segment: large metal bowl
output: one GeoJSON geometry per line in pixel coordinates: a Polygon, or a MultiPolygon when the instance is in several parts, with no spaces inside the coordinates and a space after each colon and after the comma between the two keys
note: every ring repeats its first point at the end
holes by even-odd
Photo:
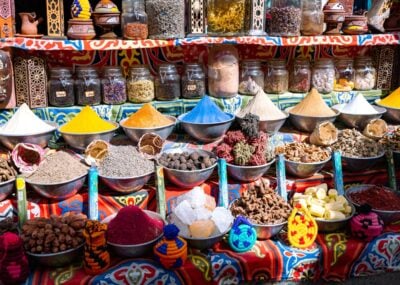
{"type": "Polygon", "coordinates": [[[326,163],[330,161],[331,157],[330,156],[327,160],[323,161],[310,163],[300,162],[296,162],[285,159],[285,167],[287,172],[295,177],[304,178],[312,176],[316,173],[320,171],[325,165],[326,163]]]}
{"type": "Polygon", "coordinates": [[[38,183],[31,182],[28,177],[25,182],[34,189],[38,193],[44,197],[51,199],[58,200],[62,200],[67,199],[73,196],[83,187],[87,174],[87,173],[73,179],[63,182],[46,184],[38,183]]]}
{"type": "Polygon", "coordinates": [[[321,232],[336,232],[344,228],[347,224],[350,219],[354,216],[355,212],[355,208],[351,202],[348,204],[352,207],[352,211],[350,215],[344,219],[336,220],[328,220],[320,218],[315,218],[316,221],[318,226],[318,231],[321,232]]]}
{"type": "MultiPolygon", "coordinates": [[[[207,168],[199,170],[179,170],[170,168],[163,166],[164,170],[164,174],[167,179],[174,184],[180,187],[185,189],[192,188],[199,185],[203,183],[210,177],[218,163],[215,164],[207,168]]],[[[211,152],[203,150],[197,149],[193,149],[186,148],[182,149],[172,149],[164,151],[163,153],[180,153],[187,152],[190,154],[194,152],[198,152],[200,154],[206,154],[212,157],[216,158],[216,156],[211,152]]]]}
{"type": "MultiPolygon", "coordinates": [[[[376,213],[381,217],[385,224],[388,224],[394,222],[400,221],[400,210],[396,211],[391,211],[379,210],[372,208],[372,211],[376,213]]],[[[374,185],[364,184],[360,185],[356,185],[349,188],[345,191],[345,197],[357,208],[361,207],[360,206],[360,205],[352,201],[350,194],[357,192],[364,191],[371,187],[374,187],[374,185]]],[[[400,195],[398,192],[392,189],[387,187],[382,187],[387,190],[392,191],[397,195],[400,195]]]]}
{"type": "Polygon", "coordinates": [[[194,238],[181,235],[180,236],[185,239],[190,247],[195,248],[201,250],[212,248],[217,242],[221,241],[226,234],[230,231],[232,224],[225,232],[211,237],[205,238],[194,238]]]}
{"type": "Polygon", "coordinates": [[[244,182],[251,182],[257,180],[264,175],[275,161],[275,159],[274,159],[269,162],[263,165],[257,166],[241,166],[228,163],[227,164],[227,170],[229,177],[230,177],[236,180],[244,182]]]}
{"type": "MultiPolygon", "coordinates": [[[[145,243],[134,245],[124,245],[107,242],[109,248],[116,254],[122,257],[140,257],[152,251],[153,247],[162,236],[164,232],[161,232],[159,236],[152,240],[145,243]]],[[[165,226],[165,222],[162,218],[158,213],[152,211],[144,210],[146,214],[155,219],[162,220],[165,226]]],[[[112,214],[114,215],[109,216],[102,221],[102,223],[109,223],[117,214],[112,214]]]]}
{"type": "Polygon", "coordinates": [[[54,130],[49,131],[41,133],[33,134],[18,135],[4,134],[0,134],[0,142],[6,147],[10,150],[13,150],[15,146],[19,143],[29,143],[38,145],[44,148],[48,145],[48,142],[52,137],[54,133],[58,126],[57,123],[52,122],[48,121],[44,121],[48,124],[54,127],[54,130]]]}
{"type": "Polygon", "coordinates": [[[192,123],[183,121],[184,116],[188,113],[186,113],[179,116],[178,120],[185,131],[187,133],[191,136],[197,140],[201,142],[208,143],[215,141],[221,138],[227,131],[235,118],[233,114],[226,113],[232,118],[226,121],[217,123],[192,123]]]}
{"type": "Polygon", "coordinates": [[[93,133],[82,134],[78,133],[70,133],[61,131],[62,126],[58,129],[67,144],[73,148],[80,150],[85,150],[86,148],[92,141],[97,140],[103,140],[107,142],[111,140],[114,135],[114,133],[118,128],[119,127],[118,123],[111,121],[107,121],[110,123],[114,125],[114,129],[108,131],[93,133]]]}
{"type": "Polygon", "coordinates": [[[168,138],[168,137],[172,132],[176,124],[177,119],[175,117],[171,116],[165,116],[168,117],[172,122],[172,123],[168,125],[160,127],[152,128],[140,128],[130,127],[124,126],[124,124],[127,119],[121,120],[120,125],[129,139],[136,143],[138,143],[141,137],[145,134],[150,133],[154,133],[158,135],[164,140],[168,138]]]}
{"type": "Polygon", "coordinates": [[[99,177],[101,181],[111,189],[117,192],[127,194],[138,191],[138,190],[142,189],[144,185],[148,182],[154,172],[150,172],[150,173],[135,177],[110,177],[104,176],[99,173],[99,177]]]}
{"type": "Polygon", "coordinates": [[[13,192],[15,185],[15,178],[12,179],[5,182],[1,182],[0,185],[0,201],[3,201],[7,196],[13,192]]]}
{"type": "Polygon", "coordinates": [[[389,107],[381,105],[380,104],[381,99],[377,99],[375,102],[377,105],[381,107],[386,109],[386,111],[383,115],[383,118],[388,121],[396,124],[400,123],[400,108],[389,107]]]}
{"type": "Polygon", "coordinates": [[[342,160],[342,164],[344,169],[351,172],[357,172],[366,170],[373,167],[375,165],[382,159],[385,154],[383,151],[380,155],[372,157],[350,157],[343,155],[341,156],[342,160]]]}
{"type": "MultiPolygon", "coordinates": [[[[269,134],[274,134],[280,130],[280,129],[284,124],[286,120],[289,116],[290,115],[285,112],[285,117],[281,119],[273,120],[269,120],[259,121],[259,130],[265,132],[269,134]]],[[[242,118],[236,116],[236,120],[239,122],[242,121],[242,118]]]]}
{"type": "Polygon", "coordinates": [[[83,244],[75,248],[60,252],[56,253],[39,254],[28,252],[26,252],[29,258],[32,262],[32,264],[40,264],[46,267],[62,267],[66,265],[70,265],[73,261],[82,256],[83,252],[83,248],[84,244],[83,244]]]}
{"type": "Polygon", "coordinates": [[[260,240],[264,240],[269,239],[273,237],[279,233],[282,229],[288,222],[286,220],[285,222],[276,224],[256,224],[252,223],[255,229],[257,234],[257,238],[260,240]]]}
{"type": "Polygon", "coordinates": [[[289,115],[289,119],[291,123],[297,130],[311,133],[316,127],[320,123],[328,121],[333,123],[339,115],[341,113],[336,110],[332,109],[336,114],[332,116],[316,117],[298,115],[290,113],[290,112],[293,107],[290,107],[285,110],[289,115]]]}
{"type": "Polygon", "coordinates": [[[382,116],[386,111],[386,109],[381,107],[375,106],[371,106],[378,112],[375,114],[355,114],[343,113],[342,111],[343,107],[347,104],[338,104],[331,107],[336,110],[341,113],[340,114],[338,118],[341,121],[347,126],[351,128],[356,128],[362,130],[363,130],[368,123],[372,120],[381,118],[382,116]]]}

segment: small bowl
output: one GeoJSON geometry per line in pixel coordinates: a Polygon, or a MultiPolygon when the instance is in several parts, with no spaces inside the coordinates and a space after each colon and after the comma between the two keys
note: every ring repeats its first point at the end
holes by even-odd
{"type": "Polygon", "coordinates": [[[178,119],[185,132],[197,140],[201,142],[208,143],[213,142],[221,138],[227,131],[235,118],[235,116],[231,114],[227,113],[231,118],[227,121],[216,123],[194,123],[186,122],[182,120],[187,113],[186,113],[179,116],[178,119]]]}
{"type": "Polygon", "coordinates": [[[349,157],[342,155],[342,164],[344,169],[351,172],[357,172],[366,170],[373,167],[376,164],[382,159],[385,154],[383,151],[380,155],[372,157],[349,157]]]}
{"type": "MultiPolygon", "coordinates": [[[[164,172],[165,177],[171,182],[181,188],[187,189],[192,188],[199,185],[203,183],[210,177],[218,163],[215,164],[207,168],[199,170],[179,170],[170,168],[163,166],[164,172]]],[[[207,154],[211,157],[217,158],[212,152],[203,150],[183,148],[184,149],[172,149],[164,151],[163,153],[180,153],[187,152],[190,154],[194,152],[198,152],[200,154],[207,154]]]]}
{"type": "Polygon", "coordinates": [[[344,228],[350,219],[354,216],[355,212],[355,208],[351,202],[349,202],[349,204],[352,208],[352,210],[351,214],[347,217],[343,219],[337,220],[328,220],[320,218],[315,218],[316,221],[318,226],[318,231],[321,232],[335,232],[339,231],[344,228]]]}
{"type": "Polygon", "coordinates": [[[342,109],[346,104],[338,104],[332,107],[332,108],[340,112],[338,119],[341,121],[347,126],[351,128],[356,128],[362,130],[363,130],[368,123],[372,120],[381,118],[382,116],[386,111],[386,109],[381,107],[375,106],[371,106],[378,112],[375,114],[354,114],[344,113],[343,114],[342,109]]]}
{"type": "Polygon", "coordinates": [[[0,201],[2,201],[7,198],[7,196],[13,192],[15,184],[15,178],[12,179],[4,182],[1,182],[0,185],[0,201]]]}
{"type": "Polygon", "coordinates": [[[325,164],[331,160],[330,156],[327,160],[318,162],[308,163],[300,162],[296,162],[285,159],[285,167],[287,172],[293,176],[301,178],[306,178],[312,176],[316,173],[320,171],[325,165],[325,164]]]}
{"type": "Polygon", "coordinates": [[[290,107],[285,110],[289,115],[289,119],[291,123],[296,129],[300,131],[304,131],[310,133],[315,129],[318,124],[328,121],[333,123],[336,119],[338,115],[339,117],[340,112],[334,109],[332,109],[336,114],[332,116],[316,117],[307,116],[292,114],[290,112],[293,107],[290,107]]]}
{"type": "Polygon", "coordinates": [[[232,226],[232,224],[225,232],[218,235],[206,238],[197,238],[187,237],[183,235],[179,235],[187,241],[189,246],[193,248],[195,248],[201,250],[212,248],[216,243],[222,240],[225,235],[229,232],[232,226]]]}
{"type": "Polygon", "coordinates": [[[73,261],[82,256],[83,252],[83,248],[84,244],[81,245],[75,248],[60,252],[56,253],[37,254],[29,252],[26,252],[29,258],[33,261],[32,264],[37,264],[37,263],[42,265],[45,267],[63,267],[63,266],[71,264],[73,261]]]}
{"type": "Polygon", "coordinates": [[[48,124],[54,127],[54,130],[36,134],[16,135],[4,134],[0,134],[0,142],[6,147],[10,150],[13,150],[15,146],[19,143],[29,143],[38,145],[44,148],[48,145],[48,142],[52,137],[54,133],[58,126],[57,123],[52,122],[48,121],[44,121],[48,124]]]}
{"type": "Polygon", "coordinates": [[[383,114],[383,118],[388,121],[394,123],[400,123],[400,108],[389,107],[381,105],[380,104],[381,99],[377,99],[374,103],[381,107],[386,109],[386,112],[383,114]]]}
{"type": "MultiPolygon", "coordinates": [[[[400,220],[400,210],[396,211],[391,211],[379,210],[372,208],[372,211],[376,213],[381,217],[385,224],[389,224],[400,220]]],[[[352,201],[350,197],[350,194],[361,191],[364,191],[371,187],[375,186],[374,185],[364,184],[360,185],[356,185],[349,188],[345,191],[345,196],[349,202],[350,201],[357,209],[361,206],[360,205],[352,201]]],[[[392,189],[387,187],[382,187],[387,190],[392,191],[397,195],[400,195],[399,193],[392,189]]]]}
{"type": "MultiPolygon", "coordinates": [[[[281,119],[273,120],[269,120],[259,121],[259,130],[265,132],[269,134],[273,134],[277,133],[284,124],[289,115],[285,111],[285,117],[281,119]]],[[[236,120],[239,122],[243,119],[241,118],[236,116],[236,120]]]]}
{"type": "Polygon", "coordinates": [[[251,182],[257,180],[264,175],[275,161],[275,159],[274,159],[263,165],[257,166],[241,166],[228,163],[227,164],[227,170],[229,177],[230,177],[236,180],[244,182],[251,182]]]}
{"type": "Polygon", "coordinates": [[[277,224],[256,224],[252,223],[255,229],[257,234],[257,238],[260,240],[264,240],[269,239],[273,237],[279,233],[282,229],[288,222],[287,221],[277,224]]]}
{"type": "Polygon", "coordinates": [[[176,124],[177,119],[175,117],[171,116],[165,116],[167,117],[174,122],[169,125],[153,128],[142,128],[130,127],[124,126],[124,124],[127,119],[122,120],[120,123],[121,128],[122,128],[129,139],[136,143],[138,143],[141,137],[145,134],[150,133],[154,133],[158,135],[164,140],[168,138],[168,137],[172,132],[176,124]]]}
{"type": "Polygon", "coordinates": [[[117,192],[127,194],[138,191],[143,188],[143,187],[149,180],[154,172],[150,172],[150,173],[135,177],[119,177],[121,178],[102,176],[99,172],[99,177],[101,181],[111,189],[117,192]]]}
{"type": "Polygon", "coordinates": [[[35,191],[44,197],[55,200],[62,200],[67,199],[75,195],[83,186],[86,179],[87,173],[80,176],[64,182],[46,184],[36,183],[30,182],[28,177],[25,182],[32,187],[35,191]]]}
{"type": "MultiPolygon", "coordinates": [[[[157,242],[163,235],[162,231],[159,236],[152,240],[145,243],[134,245],[124,245],[107,242],[108,246],[113,252],[122,257],[140,257],[152,251],[153,247],[157,242]]],[[[144,210],[150,217],[161,220],[165,223],[161,216],[157,213],[152,211],[144,210]]],[[[107,217],[101,223],[108,223],[118,214],[114,214],[107,217]]]]}
{"type": "Polygon", "coordinates": [[[79,134],[81,133],[74,133],[62,132],[61,130],[62,126],[58,129],[67,144],[73,148],[80,150],[85,150],[86,148],[92,141],[97,140],[103,140],[107,142],[111,140],[114,135],[114,133],[118,128],[119,127],[118,123],[111,121],[107,121],[114,125],[114,129],[108,131],[93,133],[79,134]]]}

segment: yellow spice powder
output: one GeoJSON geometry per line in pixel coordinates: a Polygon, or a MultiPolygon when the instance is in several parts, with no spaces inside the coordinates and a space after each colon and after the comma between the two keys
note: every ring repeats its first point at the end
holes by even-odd
{"type": "Polygon", "coordinates": [[[396,108],[400,108],[400,87],[398,88],[386,97],[380,101],[379,102],[378,104],[383,106],[396,108]]]}
{"type": "Polygon", "coordinates": [[[325,102],[322,97],[314,87],[306,96],[303,100],[290,110],[291,114],[307,116],[316,117],[332,116],[336,114],[325,102]]]}

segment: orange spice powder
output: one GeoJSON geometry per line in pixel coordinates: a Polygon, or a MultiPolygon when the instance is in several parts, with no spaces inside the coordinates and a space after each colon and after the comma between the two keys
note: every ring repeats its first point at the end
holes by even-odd
{"type": "Polygon", "coordinates": [[[171,119],[165,116],[154,108],[150,103],[145,103],[137,112],[132,114],[122,125],[126,127],[143,128],[152,128],[166,126],[172,124],[173,122],[171,119]]]}

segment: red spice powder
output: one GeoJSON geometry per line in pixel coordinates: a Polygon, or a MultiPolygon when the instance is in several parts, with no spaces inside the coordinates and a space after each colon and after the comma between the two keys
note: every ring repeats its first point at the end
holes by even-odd
{"type": "Polygon", "coordinates": [[[369,204],[373,209],[391,211],[400,210],[400,196],[395,193],[380,186],[375,186],[364,190],[352,193],[349,196],[352,201],[360,205],[365,204],[369,204]]]}
{"type": "Polygon", "coordinates": [[[132,245],[144,243],[152,240],[158,237],[163,232],[163,224],[162,220],[155,219],[146,214],[143,210],[136,206],[127,206],[120,210],[114,219],[112,219],[108,226],[107,235],[107,240],[112,243],[126,245],[132,245]]]}

